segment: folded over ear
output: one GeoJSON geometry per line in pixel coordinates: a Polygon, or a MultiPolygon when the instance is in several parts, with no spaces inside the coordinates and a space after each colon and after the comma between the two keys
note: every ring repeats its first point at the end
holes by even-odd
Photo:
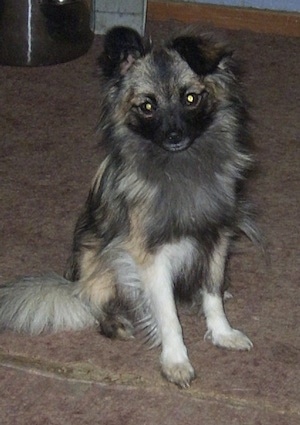
{"type": "Polygon", "coordinates": [[[176,50],[189,65],[193,71],[200,75],[205,75],[213,72],[218,68],[223,69],[230,68],[233,62],[229,60],[232,56],[232,51],[227,48],[228,47],[204,37],[181,36],[174,39],[169,43],[168,47],[176,50]]]}
{"type": "Polygon", "coordinates": [[[125,74],[127,71],[136,60],[145,54],[142,38],[140,36],[136,31],[130,28],[119,26],[111,29],[106,35],[104,41],[104,50],[99,59],[99,63],[103,73],[107,78],[120,75],[125,74]]]}

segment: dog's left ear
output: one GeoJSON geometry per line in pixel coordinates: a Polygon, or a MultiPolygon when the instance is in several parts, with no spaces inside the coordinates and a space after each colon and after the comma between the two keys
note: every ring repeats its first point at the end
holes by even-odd
{"type": "Polygon", "coordinates": [[[145,52],[141,36],[134,30],[130,28],[119,26],[111,29],[106,35],[104,41],[104,50],[99,59],[99,63],[103,73],[108,78],[126,74],[128,70],[138,58],[144,56],[145,52]]]}
{"type": "Polygon", "coordinates": [[[199,75],[206,75],[217,70],[218,68],[222,70],[231,69],[233,63],[231,59],[233,52],[226,46],[215,42],[208,38],[203,37],[181,36],[174,39],[169,43],[168,47],[177,51],[180,55],[188,64],[193,71],[199,75]]]}

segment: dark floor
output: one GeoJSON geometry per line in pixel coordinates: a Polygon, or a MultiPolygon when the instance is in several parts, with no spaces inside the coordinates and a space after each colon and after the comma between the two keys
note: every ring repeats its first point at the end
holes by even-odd
{"type": "MultiPolygon", "coordinates": [[[[251,184],[251,194],[261,212],[259,221],[268,242],[270,265],[266,265],[261,253],[243,239],[230,263],[233,299],[226,306],[232,324],[246,332],[255,344],[251,352],[232,352],[218,349],[203,340],[205,325],[201,317],[181,312],[185,340],[198,377],[189,390],[180,390],[162,380],[159,371],[158,350],[147,351],[138,341],[123,342],[107,340],[94,330],[29,337],[5,332],[0,335],[0,421],[1,425],[92,424],[118,425],[183,424],[230,425],[234,424],[277,425],[295,425],[300,423],[300,312],[299,305],[300,139],[300,80],[299,75],[300,39],[241,32],[217,31],[232,42],[244,64],[246,89],[252,108],[254,138],[258,148],[260,171],[251,184]]],[[[95,129],[98,118],[98,104],[101,93],[95,69],[95,60],[101,48],[101,38],[97,37],[89,53],[72,62],[51,67],[33,68],[0,67],[0,180],[0,215],[1,219],[0,278],[2,282],[15,276],[53,270],[62,273],[70,248],[73,226],[101,156],[97,151],[95,129]]],[[[146,30],[156,39],[177,32],[181,26],[173,21],[165,24],[150,22],[146,30]]]]}

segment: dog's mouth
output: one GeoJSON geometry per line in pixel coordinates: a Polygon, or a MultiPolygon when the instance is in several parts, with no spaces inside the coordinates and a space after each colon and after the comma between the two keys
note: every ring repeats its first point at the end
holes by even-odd
{"type": "Polygon", "coordinates": [[[192,144],[192,140],[188,137],[184,138],[180,137],[175,133],[171,133],[167,138],[162,141],[161,145],[164,150],[171,152],[180,152],[185,150],[192,144]]]}

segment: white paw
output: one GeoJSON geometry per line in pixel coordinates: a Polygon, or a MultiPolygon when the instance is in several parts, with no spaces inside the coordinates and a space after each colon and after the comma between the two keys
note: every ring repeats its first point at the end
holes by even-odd
{"type": "Polygon", "coordinates": [[[212,343],[217,346],[237,350],[249,350],[254,346],[248,337],[240,331],[235,329],[231,328],[227,330],[222,332],[217,332],[209,330],[206,333],[204,339],[211,340],[212,343]]]}
{"type": "Polygon", "coordinates": [[[195,373],[193,368],[189,361],[187,361],[180,363],[162,363],[162,374],[168,381],[176,384],[181,388],[186,388],[190,387],[190,383],[195,377],[195,373]]]}

